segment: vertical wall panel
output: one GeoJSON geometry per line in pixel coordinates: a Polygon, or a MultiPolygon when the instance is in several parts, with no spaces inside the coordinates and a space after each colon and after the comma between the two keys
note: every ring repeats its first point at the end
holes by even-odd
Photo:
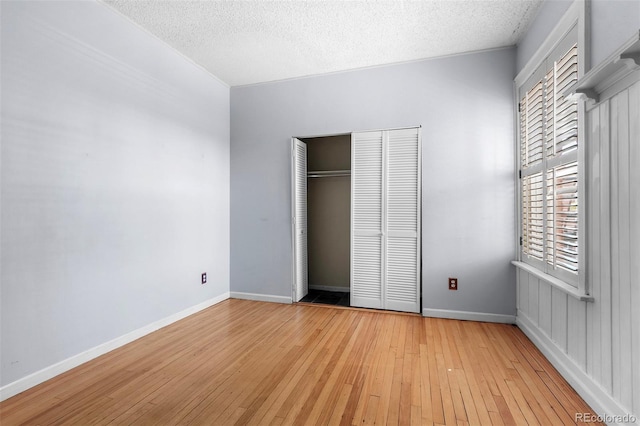
{"type": "Polygon", "coordinates": [[[629,170],[630,228],[630,246],[629,251],[630,265],[630,301],[632,307],[631,352],[632,360],[636,360],[630,364],[633,384],[633,413],[640,414],[640,363],[636,362],[640,359],[640,308],[640,260],[640,212],[640,118],[640,82],[633,85],[629,90],[629,117],[631,118],[629,128],[629,139],[630,143],[629,152],[630,166],[629,170]]]}
{"type": "Polygon", "coordinates": [[[630,301],[631,295],[630,264],[630,246],[629,231],[630,227],[629,192],[630,185],[629,176],[629,91],[623,91],[618,97],[618,112],[617,119],[612,115],[612,127],[617,125],[618,131],[618,139],[615,144],[618,148],[618,156],[617,167],[612,167],[612,175],[618,175],[618,184],[612,184],[612,193],[617,187],[618,197],[618,203],[612,203],[612,208],[617,210],[618,224],[617,242],[619,257],[612,256],[612,261],[617,263],[613,266],[618,270],[619,288],[619,297],[618,307],[620,323],[617,327],[620,334],[620,364],[623,369],[620,378],[620,400],[625,407],[632,408],[632,376],[629,372],[627,366],[632,366],[631,323],[631,305],[630,301]]]}
{"type": "Polygon", "coordinates": [[[551,308],[551,285],[545,282],[540,281],[539,286],[539,318],[538,325],[548,336],[551,332],[551,317],[552,313],[551,308]]]}
{"type": "Polygon", "coordinates": [[[585,303],[578,300],[572,297],[567,298],[568,307],[567,318],[568,318],[567,337],[568,342],[567,353],[582,369],[586,369],[586,308],[585,303]]]}
{"type": "Polygon", "coordinates": [[[587,244],[589,248],[587,254],[587,283],[590,293],[594,297],[595,301],[587,306],[588,321],[587,326],[588,339],[587,344],[587,371],[599,382],[601,375],[601,347],[600,343],[601,327],[600,312],[602,308],[602,303],[600,297],[601,288],[600,281],[600,264],[599,249],[600,245],[599,218],[600,209],[599,205],[601,188],[600,181],[600,116],[599,107],[587,113],[587,125],[588,133],[587,137],[590,142],[586,147],[586,155],[587,161],[584,168],[586,173],[587,185],[590,189],[587,199],[588,206],[586,214],[587,222],[587,244]]]}
{"type": "Polygon", "coordinates": [[[528,317],[530,317],[529,310],[529,275],[526,271],[518,269],[519,279],[520,284],[519,299],[519,307],[522,312],[528,317]]]}
{"type": "MultiPolygon", "coordinates": [[[[619,186],[618,173],[619,127],[617,122],[619,116],[620,96],[615,96],[610,101],[610,114],[608,122],[610,124],[610,139],[609,143],[610,157],[610,204],[608,207],[610,212],[611,248],[611,303],[615,306],[619,306],[620,300],[620,282],[618,262],[620,256],[618,236],[619,234],[618,206],[619,198],[619,186]]],[[[620,348],[621,350],[620,323],[620,309],[612,309],[611,316],[612,330],[611,328],[612,377],[613,395],[619,398],[621,391],[621,375],[622,367],[620,364],[621,359],[620,348]]],[[[608,206],[601,206],[604,208],[608,206]]]]}
{"type": "Polygon", "coordinates": [[[551,338],[565,353],[567,350],[567,324],[568,326],[567,317],[567,294],[556,288],[552,288],[552,318],[551,331],[552,329],[551,338]]]}
{"type": "Polygon", "coordinates": [[[529,291],[529,306],[528,310],[529,314],[529,318],[538,326],[538,313],[539,296],[538,292],[539,288],[539,279],[533,275],[529,275],[528,289],[529,291]]]}
{"type": "Polygon", "coordinates": [[[522,273],[523,271],[517,268],[516,271],[516,312],[522,311],[521,310],[521,297],[522,291],[523,285],[522,287],[521,279],[522,273]]]}
{"type": "Polygon", "coordinates": [[[601,352],[601,383],[610,394],[612,390],[612,327],[611,269],[610,228],[611,223],[610,206],[610,179],[609,174],[610,150],[609,101],[601,104],[599,108],[600,116],[599,120],[600,142],[600,182],[599,213],[598,218],[600,243],[597,248],[592,244],[588,245],[590,250],[599,250],[598,257],[600,264],[600,275],[594,277],[600,286],[600,321],[601,339],[599,343],[601,352]]]}

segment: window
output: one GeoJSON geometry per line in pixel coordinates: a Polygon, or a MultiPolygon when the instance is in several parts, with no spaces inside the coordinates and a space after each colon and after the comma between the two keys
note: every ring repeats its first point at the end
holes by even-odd
{"type": "Polygon", "coordinates": [[[516,79],[518,107],[519,172],[520,260],[534,267],[539,271],[583,291],[585,286],[582,279],[584,267],[581,263],[581,249],[584,244],[580,236],[583,231],[581,195],[582,121],[582,106],[574,96],[564,96],[575,84],[584,71],[584,51],[581,47],[581,42],[584,38],[584,25],[580,23],[584,12],[573,8],[545,42],[546,46],[539,51],[516,79]]]}
{"type": "Polygon", "coordinates": [[[522,248],[523,260],[533,264],[551,275],[566,279],[568,274],[576,275],[576,279],[567,278],[576,283],[579,266],[578,251],[578,211],[579,207],[578,188],[578,109],[576,100],[561,95],[577,81],[577,45],[575,44],[557,60],[553,61],[543,77],[530,89],[525,92],[519,104],[520,134],[521,206],[522,248]]]}

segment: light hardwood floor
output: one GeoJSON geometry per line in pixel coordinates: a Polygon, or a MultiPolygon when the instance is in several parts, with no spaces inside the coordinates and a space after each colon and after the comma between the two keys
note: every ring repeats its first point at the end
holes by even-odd
{"type": "Polygon", "coordinates": [[[427,318],[415,315],[304,305],[287,305],[230,299],[96,359],[1,403],[0,418],[1,425],[110,424],[302,425],[353,424],[428,425],[575,424],[573,414],[592,411],[516,326],[427,318]]]}

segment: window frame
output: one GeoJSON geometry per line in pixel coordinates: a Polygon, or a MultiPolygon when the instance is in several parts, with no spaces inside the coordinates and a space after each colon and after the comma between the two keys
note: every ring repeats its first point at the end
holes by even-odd
{"type": "MultiPolygon", "coordinates": [[[[537,84],[538,80],[543,80],[548,70],[548,63],[558,59],[562,54],[563,46],[569,46],[576,42],[578,47],[578,80],[585,74],[589,65],[590,51],[589,53],[588,0],[575,0],[533,56],[514,80],[514,106],[515,132],[516,198],[515,203],[516,219],[516,265],[520,262],[526,265],[525,269],[561,289],[579,296],[588,295],[586,252],[587,245],[586,234],[587,223],[585,215],[587,203],[587,194],[585,189],[586,149],[586,118],[584,101],[578,99],[578,135],[579,139],[577,156],[578,172],[578,274],[549,266],[545,257],[546,247],[543,251],[543,260],[530,258],[524,253],[522,243],[523,232],[522,177],[520,112],[518,106],[525,93],[537,84]]],[[[548,167],[543,170],[543,184],[545,186],[548,167]]],[[[546,234],[543,239],[543,245],[546,246],[546,234]]]]}

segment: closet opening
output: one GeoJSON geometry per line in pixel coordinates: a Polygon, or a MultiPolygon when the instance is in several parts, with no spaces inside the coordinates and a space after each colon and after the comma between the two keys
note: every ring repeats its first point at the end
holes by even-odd
{"type": "Polygon", "coordinates": [[[306,145],[307,220],[307,247],[308,293],[298,301],[304,302],[346,306],[350,306],[350,275],[351,167],[351,134],[299,139],[306,145]]]}

